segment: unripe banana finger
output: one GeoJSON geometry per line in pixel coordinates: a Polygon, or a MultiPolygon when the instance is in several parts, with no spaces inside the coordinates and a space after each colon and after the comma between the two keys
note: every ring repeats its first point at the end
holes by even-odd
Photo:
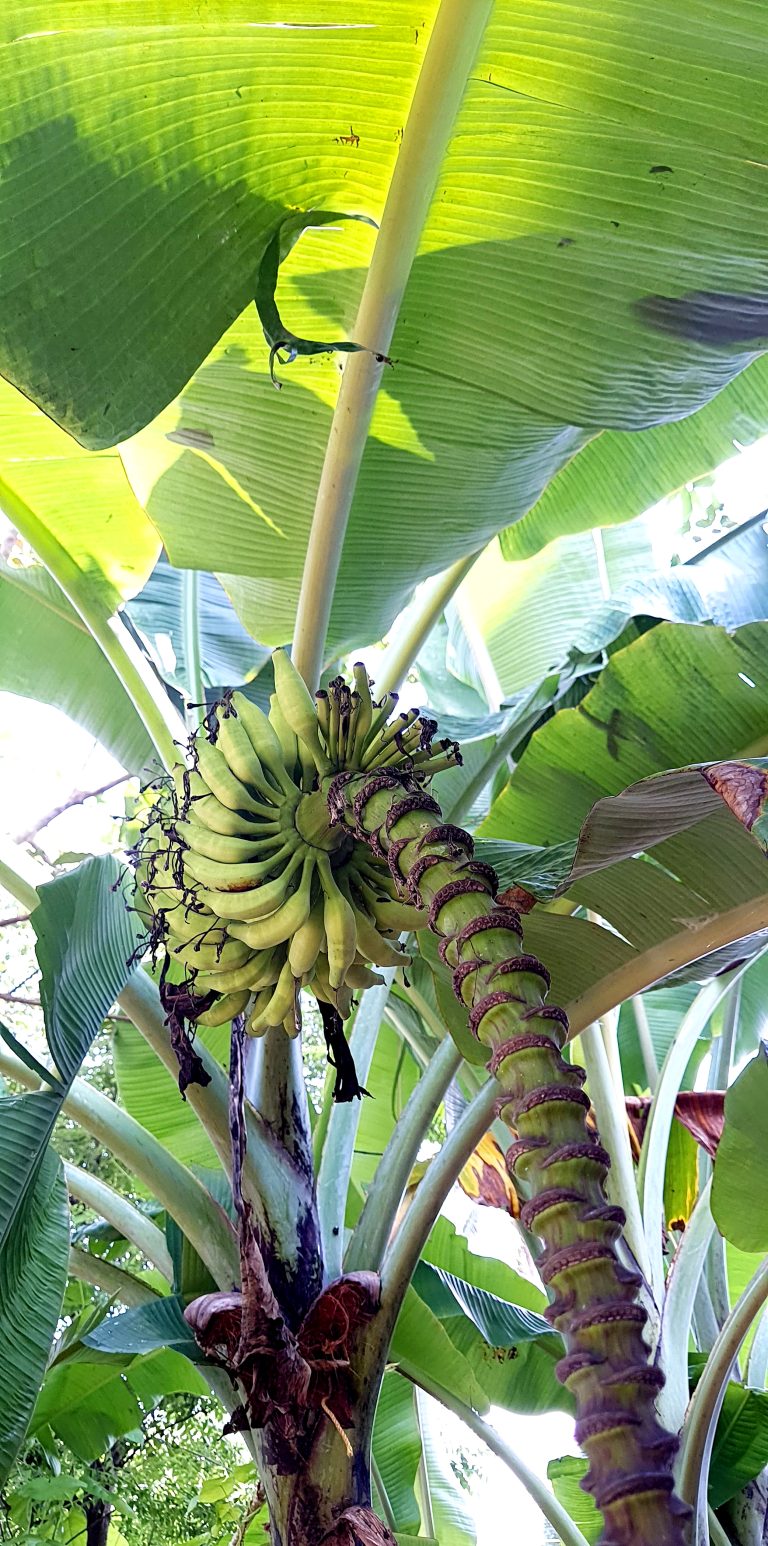
{"type": "Polygon", "coordinates": [[[219,801],[199,774],[193,770],[175,768],[172,773],[181,811],[185,819],[199,823],[210,830],[226,836],[231,835],[253,835],[257,824],[254,819],[240,812],[233,811],[219,801]]]}
{"type": "Polygon", "coordinates": [[[323,775],[330,770],[330,763],[327,753],[320,739],[316,705],[305,683],[285,650],[277,649],[272,654],[276,694],[280,709],[289,727],[310,754],[318,771],[323,775]]]}
{"type": "Polygon", "coordinates": [[[252,949],[261,950],[277,945],[291,938],[308,916],[311,906],[311,890],[315,859],[310,852],[304,859],[301,879],[297,890],[285,900],[275,912],[264,918],[251,922],[233,922],[228,931],[234,938],[242,941],[252,949]]]}
{"type": "Polygon", "coordinates": [[[270,821],[274,816],[274,807],[254,798],[246,787],[230,768],[222,751],[198,735],[194,748],[199,773],[215,797],[227,808],[236,812],[249,812],[270,821]]]}
{"type": "Polygon", "coordinates": [[[267,953],[262,952],[252,955],[242,967],[225,971],[199,973],[196,979],[196,991],[202,993],[212,989],[219,992],[235,992],[246,988],[255,993],[266,987],[272,987],[277,982],[282,965],[279,951],[275,950],[267,953]]]}
{"type": "Polygon", "coordinates": [[[259,1037],[263,1036],[268,1028],[266,1025],[258,1029],[253,1029],[254,1022],[258,1023],[261,1012],[264,1006],[268,1001],[271,996],[271,988],[266,988],[257,995],[256,999],[247,1022],[247,1035],[254,1037],[259,1037]]]}
{"type": "Polygon", "coordinates": [[[294,934],[289,945],[288,957],[294,977],[303,980],[313,969],[319,953],[325,943],[325,933],[323,919],[323,898],[321,897],[314,905],[308,917],[302,925],[294,934]]]}
{"type": "MultiPolygon", "coordinates": [[[[215,1002],[209,1009],[196,1016],[195,1021],[196,1025],[216,1027],[231,1021],[245,1010],[250,998],[250,991],[246,989],[241,992],[226,994],[215,1002]]],[[[199,985],[196,980],[195,991],[199,991],[199,985]]]]}
{"type": "Polygon", "coordinates": [[[197,941],[211,945],[224,944],[227,937],[226,930],[219,919],[207,909],[201,912],[190,912],[177,894],[175,903],[170,893],[161,893],[158,904],[162,909],[171,938],[178,943],[193,943],[197,941]]]}
{"type": "Polygon", "coordinates": [[[296,1015],[292,1012],[287,1015],[283,1021],[283,1028],[290,1039],[295,1039],[300,1030],[300,1026],[297,1022],[296,1015]]]}
{"type": "Polygon", "coordinates": [[[271,695],[270,700],[269,720],[274,730],[281,747],[283,761],[289,773],[293,775],[298,755],[298,748],[296,735],[288,724],[276,693],[271,695]]]}
{"type": "MultiPolygon", "coordinates": [[[[192,852],[186,852],[184,856],[184,869],[201,885],[212,891],[240,895],[261,884],[264,879],[271,875],[289,860],[291,855],[299,846],[300,839],[295,832],[293,840],[287,838],[283,845],[275,853],[257,861],[242,863],[227,863],[210,859],[192,852]]],[[[248,916],[237,910],[234,916],[248,916]]]]}
{"type": "Polygon", "coordinates": [[[356,928],[357,948],[364,959],[380,966],[395,966],[409,964],[410,956],[396,948],[392,943],[384,938],[375,926],[360,909],[356,909],[354,914],[356,928]]]}
{"type": "Polygon", "coordinates": [[[280,1025],[288,1014],[294,1012],[296,989],[296,982],[290,967],[290,963],[286,960],[273,992],[259,1013],[251,1018],[252,1034],[258,1034],[259,1030],[274,1026],[280,1025]]]}
{"type": "Polygon", "coordinates": [[[179,820],[175,825],[175,831],[188,849],[204,858],[230,864],[254,861],[262,855],[277,851],[283,840],[278,827],[273,835],[260,839],[221,834],[213,831],[194,820],[187,821],[179,820]]]}
{"type": "Polygon", "coordinates": [[[347,970],[345,980],[347,986],[354,989],[363,990],[374,986],[383,984],[384,980],[380,975],[364,965],[353,963],[347,970]]]}
{"type": "Polygon", "coordinates": [[[237,891],[224,891],[207,888],[198,893],[199,900],[220,918],[249,923],[267,917],[283,905],[291,893],[293,877],[304,858],[306,850],[302,844],[290,858],[284,869],[272,880],[237,891]]]}
{"type": "Polygon", "coordinates": [[[332,990],[340,988],[345,979],[346,972],[354,960],[357,947],[356,938],[355,913],[351,903],[339,888],[334,879],[330,862],[324,854],[318,861],[319,874],[325,896],[323,920],[326,938],[326,948],[329,967],[329,983],[332,990]]]}
{"type": "Polygon", "coordinates": [[[260,708],[240,692],[235,692],[232,697],[232,705],[241,720],[255,752],[264,769],[277,781],[279,787],[287,794],[296,790],[284,761],[282,746],[273,726],[267,716],[260,708]]]}
{"type": "Polygon", "coordinates": [[[273,805],[279,804],[281,793],[265,780],[261,765],[245,727],[234,713],[222,715],[219,721],[216,745],[223,754],[232,772],[249,790],[253,790],[273,805]]]}

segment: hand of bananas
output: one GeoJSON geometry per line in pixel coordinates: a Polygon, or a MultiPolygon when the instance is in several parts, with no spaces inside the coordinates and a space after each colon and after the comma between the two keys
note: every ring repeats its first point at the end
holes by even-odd
{"type": "Polygon", "coordinates": [[[457,745],[447,740],[431,746],[436,725],[413,710],[393,718],[398,696],[392,692],[375,704],[364,665],[354,665],[354,688],[339,677],[313,699],[284,651],[274,652],[275,689],[268,717],[240,692],[226,693],[189,741],[189,765],[177,767],[158,787],[158,796],[135,852],[137,904],[149,926],[152,949],[165,948],[166,963],[179,963],[196,1009],[195,1023],[216,1026],[245,1013],[249,1033],[258,1036],[281,1023],[291,1037],[300,1030],[299,989],[305,986],[347,1018],[354,991],[380,981],[369,965],[394,966],[410,959],[397,946],[397,935],[423,925],[427,914],[400,901],[388,868],[342,828],[330,825],[325,789],[333,776],[343,769],[402,771],[421,782],[461,760],[457,745]]]}

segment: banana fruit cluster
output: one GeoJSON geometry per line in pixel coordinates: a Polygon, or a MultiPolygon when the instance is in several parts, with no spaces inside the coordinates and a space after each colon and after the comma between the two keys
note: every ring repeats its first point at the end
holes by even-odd
{"type": "Polygon", "coordinates": [[[291,1037],[300,1031],[299,990],[307,986],[346,1019],[354,992],[380,980],[371,968],[408,963],[397,936],[424,924],[425,912],[400,900],[387,865],[329,820],[326,793],[330,780],[342,769],[405,771],[420,781],[460,760],[458,747],[448,740],[432,746],[436,724],[413,711],[394,717],[396,693],[374,703],[365,666],[354,665],[354,688],[339,677],[313,700],[286,653],[274,652],[275,689],[268,716],[240,692],[226,693],[189,741],[189,759],[157,786],[157,798],[134,854],[137,905],[148,926],[152,948],[166,953],[165,970],[174,963],[189,990],[196,1024],[219,1026],[245,1013],[248,1032],[256,1037],[281,1024],[291,1037]]]}

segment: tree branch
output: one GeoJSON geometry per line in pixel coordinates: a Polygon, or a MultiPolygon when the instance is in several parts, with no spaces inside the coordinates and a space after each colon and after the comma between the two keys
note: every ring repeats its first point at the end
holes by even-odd
{"type": "MultiPolygon", "coordinates": [[[[93,790],[86,791],[78,790],[74,791],[68,799],[58,806],[52,809],[24,833],[18,835],[14,840],[20,845],[31,842],[39,832],[68,810],[84,803],[89,799],[96,798],[109,791],[127,782],[131,775],[124,773],[93,790]]],[[[9,920],[13,922],[26,920],[9,920]]]]}

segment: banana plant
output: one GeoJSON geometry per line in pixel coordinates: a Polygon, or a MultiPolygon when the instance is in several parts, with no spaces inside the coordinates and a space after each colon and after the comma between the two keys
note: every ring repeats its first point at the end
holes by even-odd
{"type": "MultiPolygon", "coordinates": [[[[673,972],[713,981],[676,1042],[675,1068],[726,992],[718,972],[752,959],[768,925],[762,846],[760,621],[734,635],[665,624],[617,654],[578,707],[551,712],[560,677],[513,707],[507,749],[523,753],[481,831],[496,868],[459,820],[495,769],[456,792],[459,740],[427,713],[397,712],[396,689],[487,540],[518,519],[524,553],[593,524],[578,477],[624,491],[612,520],[707,469],[701,418],[714,455],[747,412],[753,435],[763,429],[760,154],[760,28],[747,0],[722,17],[688,4],[667,50],[649,50],[647,20],[608,2],[565,34],[546,5],[520,11],[505,0],[369,1],[350,19],[332,0],[311,0],[294,26],[271,4],[255,27],[241,6],[99,5],[14,3],[0,34],[9,69],[0,202],[12,233],[0,356],[6,387],[0,501],[20,544],[0,597],[17,626],[45,612],[50,644],[93,673],[98,700],[59,700],[102,733],[129,769],[154,764],[130,912],[103,861],[40,888],[4,859],[0,879],[31,911],[41,972],[49,1061],[7,1036],[0,1067],[23,1090],[7,1109],[2,1367],[13,1399],[3,1458],[15,1452],[31,1415],[67,1273],[65,1194],[48,1136],[61,1110],[101,1137],[163,1208],[184,1243],[155,1305],[134,1273],[102,1284],[130,1307],[92,1343],[100,1354],[182,1347],[246,1433],[266,1493],[273,1541],[341,1546],[436,1530],[436,1487],[405,1487],[405,1527],[376,1435],[378,1413],[395,1412],[418,1441],[418,1388],[451,1406],[507,1460],[566,1543],[583,1541],[577,1523],[483,1422],[493,1389],[478,1378],[490,1307],[442,1280],[420,1293],[422,1266],[483,1289],[434,1262],[442,1203],[493,1121],[511,1126],[510,1170],[542,1286],[536,1307],[505,1286],[517,1338],[554,1367],[590,1465],[585,1482],[604,1518],[605,1542],[680,1542],[687,1525],[706,1531],[706,1450],[733,1357],[762,1299],[761,1273],[721,1326],[689,1407],[676,1476],[681,1376],[669,1380],[659,1174],[675,1077],[659,1083],[639,1206],[611,1045],[590,1028],[673,972]],[[171,1073],[204,1145],[207,1176],[78,1079],[78,1068],[115,995],[151,1057],[147,1092],[168,1106],[171,1073]],[[158,535],[184,579],[183,638],[192,735],[125,609],[157,557],[158,535]],[[416,1014],[408,1053],[419,1073],[363,1186],[355,1178],[356,1133],[385,1015],[416,1014]],[[254,645],[254,676],[272,673],[262,705],[246,691],[205,698],[216,668],[201,646],[199,573],[215,569],[254,645]],[[318,1004],[333,1072],[313,1131],[299,1038],[307,994],[318,1004]],[[423,607],[377,674],[342,661],[382,635],[417,582],[439,571],[423,607]],[[410,1197],[409,1184],[429,1124],[456,1079],[469,1103],[410,1197]],[[641,736],[626,674],[658,671],[671,709],[641,736]],[[558,736],[591,734],[591,778],[560,788],[558,736]],[[693,700],[685,726],[678,680],[699,642],[716,705],[693,700]],[[543,846],[558,843],[564,863],[548,907],[537,898],[543,846]],[[580,1037],[586,1073],[568,1050],[580,1037]]],[[[160,1243],[134,1218],[135,1246],[163,1273],[160,1243]]]]}

